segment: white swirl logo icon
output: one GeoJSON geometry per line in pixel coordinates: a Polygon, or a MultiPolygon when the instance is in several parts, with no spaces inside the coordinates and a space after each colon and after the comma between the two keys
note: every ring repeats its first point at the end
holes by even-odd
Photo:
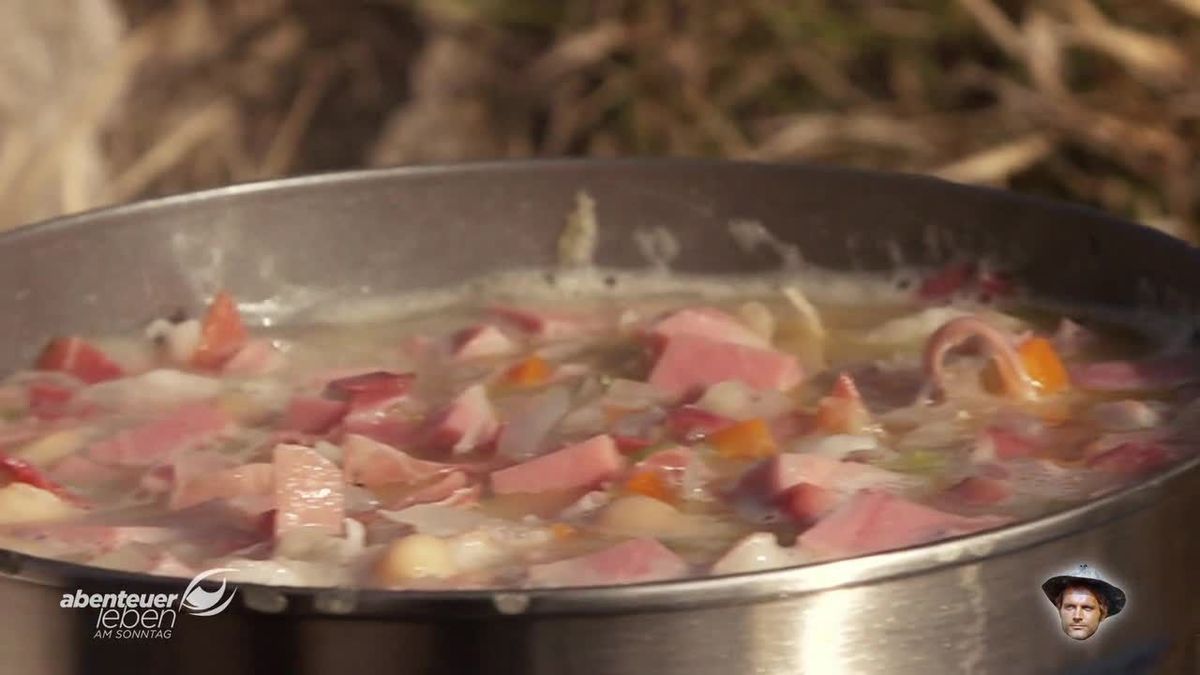
{"type": "Polygon", "coordinates": [[[200,582],[215,574],[234,571],[229,568],[217,568],[201,572],[194,577],[187,587],[182,597],[181,605],[184,610],[193,615],[200,616],[212,616],[218,614],[226,609],[232,601],[236,592],[236,588],[227,588],[227,582],[222,577],[220,587],[212,591],[208,591],[199,586],[200,582]]]}

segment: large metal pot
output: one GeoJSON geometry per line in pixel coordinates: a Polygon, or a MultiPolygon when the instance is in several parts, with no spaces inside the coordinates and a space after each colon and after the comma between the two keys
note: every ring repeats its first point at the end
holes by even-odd
{"type": "MultiPolygon", "coordinates": [[[[58,606],[63,592],[157,589],[180,593],[180,584],[138,575],[116,574],[0,551],[1,671],[16,673],[149,672],[198,673],[536,673],[541,674],[676,673],[1000,673],[1137,672],[1133,663],[1154,661],[1162,672],[1200,672],[1200,539],[1194,521],[1200,510],[1200,462],[1194,461],[1128,490],[1033,523],[903,551],[776,572],[620,588],[504,593],[397,593],[240,587],[231,608],[215,617],[180,616],[170,640],[93,639],[96,612],[58,606]],[[1067,640],[1039,587],[1044,579],[1078,562],[1091,562],[1124,587],[1128,606],[1085,643],[1067,640]]],[[[1085,209],[920,178],[810,167],[691,161],[557,162],[488,164],[348,173],[235,187],[96,212],[19,230],[0,239],[0,368],[27,363],[36,347],[53,334],[129,329],[180,305],[194,309],[219,285],[264,308],[332,294],[377,293],[450,284],[480,273],[550,262],[556,237],[581,188],[595,197],[602,226],[598,260],[619,268],[645,265],[629,238],[635,229],[665,225],[684,243],[677,270],[734,275],[777,265],[771,254],[740,255],[724,229],[731,219],[755,219],[800,248],[809,263],[832,268],[881,269],[902,260],[933,264],[957,252],[998,255],[1033,289],[1064,300],[1195,313],[1200,296],[1200,254],[1160,234],[1085,209]]]]}

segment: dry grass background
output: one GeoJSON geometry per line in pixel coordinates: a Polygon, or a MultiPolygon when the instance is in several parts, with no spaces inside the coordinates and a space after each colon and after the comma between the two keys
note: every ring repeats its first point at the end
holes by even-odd
{"type": "Polygon", "coordinates": [[[0,65],[0,89],[0,227],[103,204],[247,180],[340,168],[476,158],[581,155],[669,155],[817,161],[939,175],[953,180],[1000,186],[1091,204],[1195,241],[1200,230],[1200,0],[907,0],[560,0],[7,0],[0,9],[0,65]]]}

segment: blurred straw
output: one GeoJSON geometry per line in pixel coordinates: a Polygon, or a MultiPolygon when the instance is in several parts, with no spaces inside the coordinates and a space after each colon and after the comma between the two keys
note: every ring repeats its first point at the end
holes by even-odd
{"type": "MultiPolygon", "coordinates": [[[[992,0],[917,0],[907,3],[760,0],[665,3],[658,0],[387,0],[339,4],[292,0],[114,0],[128,11],[133,29],[72,111],[65,131],[48,146],[29,137],[5,138],[0,146],[0,209],[30,211],[36,189],[52,183],[63,209],[86,208],[94,199],[78,138],[100,136],[111,197],[121,200],[314,170],[385,164],[540,155],[705,155],[773,161],[805,160],[931,174],[950,180],[1001,186],[1088,203],[1195,241],[1200,178],[1200,0],[1058,0],[1038,4],[992,0]]],[[[0,88],[0,106],[18,93],[0,88]]]]}

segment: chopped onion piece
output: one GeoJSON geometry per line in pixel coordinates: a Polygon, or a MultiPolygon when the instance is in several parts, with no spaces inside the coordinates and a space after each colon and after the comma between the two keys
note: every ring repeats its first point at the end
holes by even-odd
{"type": "Polygon", "coordinates": [[[739,381],[731,380],[711,385],[696,403],[697,407],[721,416],[737,420],[744,420],[756,418],[770,419],[794,409],[793,401],[786,395],[777,391],[758,391],[739,381]]]}
{"type": "Polygon", "coordinates": [[[791,452],[807,453],[839,459],[843,459],[856,452],[877,450],[880,446],[878,440],[872,436],[845,434],[835,434],[826,436],[803,438],[791,447],[791,452]]]}
{"type": "Polygon", "coordinates": [[[528,400],[510,419],[510,422],[502,429],[497,441],[497,452],[504,457],[520,461],[536,456],[545,450],[544,444],[551,431],[567,413],[570,403],[570,397],[565,387],[554,387],[528,400]]]}
{"type": "Polygon", "coordinates": [[[107,408],[129,412],[150,412],[170,409],[186,403],[207,400],[215,397],[221,392],[221,382],[216,379],[171,369],[157,369],[137,376],[108,381],[87,387],[80,395],[81,400],[107,408]]]}
{"type": "Polygon", "coordinates": [[[420,504],[396,511],[379,510],[379,514],[388,520],[413,526],[420,533],[443,537],[456,535],[492,523],[505,522],[476,511],[455,507],[436,504],[420,504]]]}
{"type": "Polygon", "coordinates": [[[827,331],[820,317],[819,312],[799,288],[790,285],[782,290],[785,297],[796,310],[809,334],[815,339],[824,340],[827,336],[827,331]]]}

